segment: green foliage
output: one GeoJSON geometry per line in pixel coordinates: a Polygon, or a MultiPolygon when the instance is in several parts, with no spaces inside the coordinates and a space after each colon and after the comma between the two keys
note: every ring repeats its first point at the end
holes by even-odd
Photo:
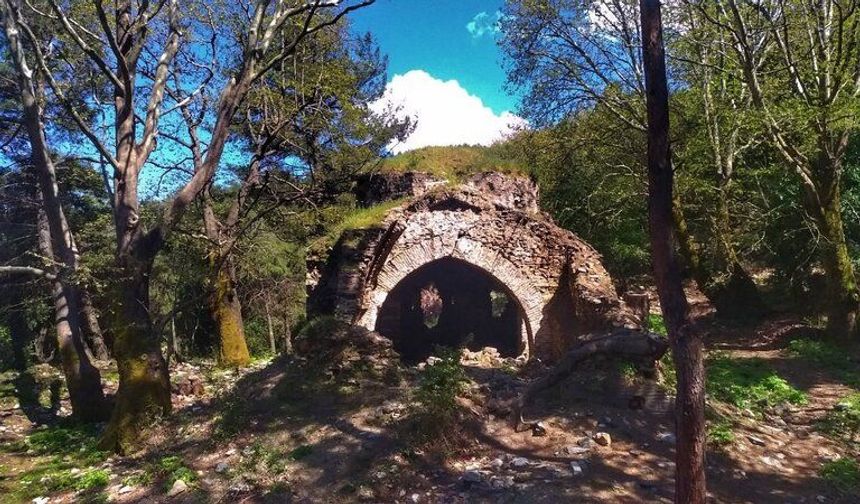
{"type": "Polygon", "coordinates": [[[12,486],[12,496],[19,500],[27,500],[55,492],[75,490],[89,492],[80,497],[85,500],[91,500],[96,497],[91,492],[109,485],[110,476],[106,471],[92,466],[104,461],[107,454],[96,449],[97,435],[96,429],[92,427],[70,426],[60,426],[40,429],[28,436],[22,446],[17,448],[27,452],[34,462],[32,467],[20,474],[16,486],[12,486]]]}
{"type": "Polygon", "coordinates": [[[827,414],[818,426],[821,431],[829,435],[848,442],[857,441],[857,437],[860,432],[860,393],[855,393],[844,398],[837,403],[827,414]]]}
{"type": "Polygon", "coordinates": [[[186,466],[184,460],[179,455],[172,455],[163,457],[157,461],[155,468],[158,475],[165,478],[168,489],[176,480],[182,480],[189,485],[197,480],[197,475],[193,470],[186,466]]]}
{"type": "Polygon", "coordinates": [[[837,460],[826,462],[822,467],[819,474],[823,480],[840,492],[852,495],[860,495],[860,465],[856,459],[844,457],[837,460]]]}
{"type": "Polygon", "coordinates": [[[337,241],[343,237],[344,232],[354,230],[369,229],[381,223],[388,211],[402,204],[404,200],[393,200],[366,208],[346,207],[339,220],[329,227],[324,235],[313,240],[309,246],[309,253],[324,256],[327,252],[337,241]]]}
{"type": "Polygon", "coordinates": [[[710,424],[707,431],[707,439],[709,444],[715,447],[721,447],[731,444],[734,440],[733,426],[727,419],[721,419],[710,424]]]}
{"type": "Polygon", "coordinates": [[[668,336],[668,332],[662,315],[658,314],[649,313],[648,318],[648,324],[650,332],[664,336],[668,336]]]}
{"type": "Polygon", "coordinates": [[[380,167],[383,172],[401,172],[414,171],[430,173],[438,178],[447,180],[454,183],[459,182],[473,174],[490,171],[514,174],[524,174],[519,161],[510,157],[502,145],[488,147],[468,146],[440,146],[426,147],[410,151],[385,159],[380,167]]]}
{"type": "Polygon", "coordinates": [[[456,397],[465,390],[468,379],[460,362],[460,352],[454,349],[438,348],[437,353],[438,361],[425,367],[420,376],[418,387],[415,393],[415,398],[419,405],[421,415],[435,423],[440,428],[444,428],[445,424],[453,417],[457,410],[456,397]]]}
{"type": "Polygon", "coordinates": [[[764,409],[782,404],[803,404],[807,401],[806,394],[794,387],[769,367],[766,361],[759,359],[734,358],[718,353],[709,357],[706,367],[707,375],[706,385],[708,394],[714,399],[730,404],[739,408],[747,408],[755,412],[762,412],[764,409]]]}
{"type": "Polygon", "coordinates": [[[857,369],[857,365],[853,362],[849,353],[843,348],[832,342],[803,338],[790,341],[788,347],[788,352],[792,355],[817,366],[830,373],[834,373],[842,381],[853,386],[860,386],[860,373],[857,369]]]}

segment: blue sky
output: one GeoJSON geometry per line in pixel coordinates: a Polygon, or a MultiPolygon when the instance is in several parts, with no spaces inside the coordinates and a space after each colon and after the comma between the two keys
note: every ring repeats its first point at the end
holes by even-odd
{"type": "Polygon", "coordinates": [[[480,29],[469,32],[467,25],[482,12],[487,14],[478,20],[478,29],[482,20],[493,19],[504,3],[500,0],[377,0],[375,4],[353,14],[354,27],[358,30],[372,32],[383,50],[389,57],[389,77],[418,68],[441,80],[455,79],[469,92],[477,96],[496,113],[516,110],[516,98],[506,95],[502,90],[506,75],[500,63],[501,55],[496,45],[493,33],[485,32],[479,37],[480,29]]]}
{"type": "Polygon", "coordinates": [[[504,0],[377,0],[375,4],[352,14],[353,30],[373,33],[382,50],[389,56],[389,82],[384,99],[371,107],[380,111],[391,105],[398,107],[400,115],[408,116],[417,121],[417,128],[406,141],[390,148],[395,154],[429,145],[490,144],[503,138],[524,125],[524,121],[513,113],[517,108],[518,98],[504,91],[505,74],[502,64],[502,55],[497,45],[499,12],[504,0]]]}

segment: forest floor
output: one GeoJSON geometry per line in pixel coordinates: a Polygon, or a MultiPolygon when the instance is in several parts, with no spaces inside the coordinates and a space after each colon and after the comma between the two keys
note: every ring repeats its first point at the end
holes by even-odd
{"type": "MultiPolygon", "coordinates": [[[[0,383],[0,502],[357,502],[671,502],[673,491],[673,446],[671,401],[654,382],[639,378],[634,368],[624,363],[584,370],[564,385],[546,392],[525,412],[529,420],[540,420],[541,428],[516,432],[504,413],[504,403],[541,371],[541,365],[497,358],[492,352],[470,353],[462,363],[469,380],[451,419],[429,415],[417,403],[424,371],[401,365],[387,347],[369,335],[358,344],[335,337],[308,350],[313,359],[283,358],[260,362],[241,372],[216,369],[211,363],[177,364],[172,371],[175,412],[154,430],[141,453],[130,457],[107,456],[94,448],[98,428],[78,428],[63,418],[69,413],[55,370],[43,365],[23,374],[4,374],[0,383]],[[628,400],[639,392],[648,398],[644,409],[628,400]]],[[[846,503],[860,500],[859,449],[846,430],[860,417],[859,389],[858,354],[820,341],[818,331],[793,315],[776,314],[755,325],[728,325],[717,321],[701,302],[695,312],[705,333],[709,356],[709,450],[707,461],[709,492],[715,502],[774,503],[846,503]]],[[[107,372],[109,387],[115,387],[115,373],[107,372]]]]}

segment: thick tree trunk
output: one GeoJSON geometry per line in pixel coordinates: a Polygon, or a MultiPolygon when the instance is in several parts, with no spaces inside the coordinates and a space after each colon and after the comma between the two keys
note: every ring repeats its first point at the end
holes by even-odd
{"type": "Polygon", "coordinates": [[[690,325],[687,302],[682,288],[679,264],[676,257],[672,208],[673,180],[669,134],[668,91],[659,0],[639,0],[643,39],[643,56],[647,97],[648,139],[649,220],[652,261],[661,307],[666,324],[677,374],[676,423],[676,447],[675,502],[686,504],[700,504],[706,501],[705,464],[705,390],[702,339],[690,325]]]}
{"type": "Polygon", "coordinates": [[[82,324],[85,340],[96,360],[102,361],[106,361],[110,359],[110,354],[104,340],[96,311],[88,291],[83,288],[79,288],[82,324]]]}
{"type": "Polygon", "coordinates": [[[222,366],[231,367],[246,367],[250,362],[250,356],[246,342],[240,302],[235,287],[232,267],[228,258],[222,262],[216,259],[211,260],[213,290],[210,301],[210,309],[218,332],[219,348],[219,362],[222,366]]]}
{"type": "Polygon", "coordinates": [[[8,49],[17,74],[18,90],[22,108],[22,119],[31,147],[31,160],[39,185],[38,243],[45,258],[50,262],[53,275],[52,290],[58,346],[74,415],[83,421],[97,421],[103,419],[105,410],[99,370],[92,365],[83,340],[79,314],[79,293],[72,277],[78,270],[78,253],[73,236],[59,199],[56,172],[47,142],[34,74],[28,67],[25,56],[25,49],[20,39],[21,31],[15,18],[17,6],[3,1],[0,5],[0,16],[4,25],[8,49]]]}
{"type": "MultiPolygon", "coordinates": [[[[52,296],[54,307],[54,316],[58,350],[72,406],[73,415],[80,420],[86,422],[102,421],[108,416],[98,368],[93,366],[82,336],[79,313],[78,294],[72,284],[63,281],[61,273],[57,272],[52,282],[52,296]]],[[[38,214],[38,241],[41,252],[46,257],[55,258],[47,216],[41,209],[38,214]]]]}
{"type": "MultiPolygon", "coordinates": [[[[7,321],[9,329],[13,353],[13,361],[16,369],[20,371],[26,370],[28,366],[27,349],[28,344],[33,340],[33,332],[28,326],[27,321],[21,308],[15,308],[9,311],[7,321]]],[[[19,290],[12,298],[22,298],[19,290]]]]}
{"type": "Polygon", "coordinates": [[[124,279],[117,285],[119,305],[114,326],[115,336],[114,351],[119,373],[119,386],[111,419],[100,441],[100,448],[124,454],[133,452],[144,429],[171,411],[170,383],[166,362],[162,356],[159,339],[155,336],[148,310],[149,295],[148,281],[151,271],[150,263],[138,265],[137,272],[124,279]]]}
{"type": "Polygon", "coordinates": [[[828,308],[827,313],[828,321],[827,328],[830,335],[842,339],[847,339],[857,334],[858,330],[857,318],[860,307],[860,296],[852,263],[848,251],[842,220],[840,189],[838,183],[831,197],[816,211],[818,228],[823,238],[821,248],[822,264],[825,270],[828,284],[828,308]]]}

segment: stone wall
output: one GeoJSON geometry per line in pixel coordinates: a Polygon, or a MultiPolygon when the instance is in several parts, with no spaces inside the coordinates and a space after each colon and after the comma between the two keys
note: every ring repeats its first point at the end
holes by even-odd
{"type": "Polygon", "coordinates": [[[309,294],[309,314],[329,314],[371,330],[375,329],[378,314],[389,292],[409,274],[425,264],[446,257],[458,259],[480,268],[506,286],[521,308],[524,321],[523,348],[526,355],[552,360],[577,343],[581,335],[613,327],[639,328],[638,319],[618,296],[597,252],[574,234],[558,227],[537,208],[537,187],[527,179],[493,173],[477,175],[462,185],[429,190],[391,211],[379,225],[370,229],[348,231],[335,245],[326,262],[315,269],[318,281],[312,282],[309,294]]]}

